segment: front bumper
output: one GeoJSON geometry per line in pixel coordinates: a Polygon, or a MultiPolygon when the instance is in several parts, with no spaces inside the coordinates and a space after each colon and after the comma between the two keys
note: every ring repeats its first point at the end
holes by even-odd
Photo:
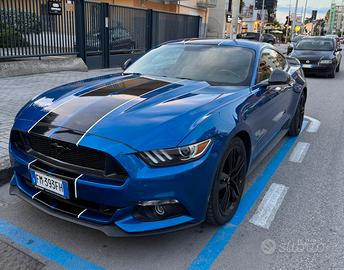
{"type": "Polygon", "coordinates": [[[72,217],[66,214],[60,213],[46,206],[45,206],[38,202],[31,199],[22,192],[15,186],[10,186],[10,194],[15,195],[19,197],[33,206],[42,211],[48,214],[61,219],[80,225],[103,232],[106,235],[112,237],[132,237],[152,235],[162,234],[172,232],[192,227],[197,225],[202,222],[196,223],[189,223],[178,225],[168,228],[151,231],[135,233],[128,233],[122,230],[118,227],[113,225],[101,225],[96,223],[90,222],[84,220],[72,218],[72,217]]]}
{"type": "Polygon", "coordinates": [[[125,157],[116,157],[129,172],[128,178],[121,184],[112,184],[108,179],[104,182],[91,176],[84,175],[76,181],[71,183],[70,188],[71,199],[78,207],[72,211],[65,211],[65,205],[71,201],[58,198],[47,192],[41,191],[30,184],[31,180],[30,165],[36,158],[15,148],[10,143],[10,153],[14,174],[11,181],[11,194],[19,196],[34,206],[51,215],[88,227],[99,230],[110,236],[133,236],[162,233],[196,225],[204,221],[210,192],[217,162],[217,154],[213,145],[204,157],[194,162],[173,167],[157,168],[149,168],[144,162],[134,155],[125,155],[125,157]],[[161,220],[144,220],[138,219],[134,212],[139,202],[154,200],[167,200],[176,198],[185,209],[185,212],[181,215],[169,217],[161,220]],[[94,209],[100,206],[109,207],[114,211],[105,214],[94,209]],[[129,171],[128,168],[136,168],[129,171]],[[87,211],[78,211],[83,209],[87,211]]]}
{"type": "Polygon", "coordinates": [[[333,69],[333,64],[312,64],[306,65],[308,64],[302,64],[303,71],[307,74],[314,73],[330,73],[333,69]]]}

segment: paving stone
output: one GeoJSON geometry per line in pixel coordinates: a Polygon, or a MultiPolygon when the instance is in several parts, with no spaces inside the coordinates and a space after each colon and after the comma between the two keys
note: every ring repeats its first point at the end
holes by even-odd
{"type": "Polygon", "coordinates": [[[10,130],[13,124],[14,119],[17,113],[23,105],[24,105],[31,99],[37,95],[47,90],[51,89],[60,85],[93,77],[120,72],[120,69],[104,69],[100,70],[94,70],[87,72],[60,72],[17,77],[3,78],[0,79],[0,172],[3,168],[1,166],[2,161],[7,158],[9,135],[10,137],[10,130]]]}
{"type": "Polygon", "coordinates": [[[7,243],[0,240],[0,269],[3,270],[38,270],[42,269],[45,265],[39,261],[32,257],[19,250],[7,243]]]}

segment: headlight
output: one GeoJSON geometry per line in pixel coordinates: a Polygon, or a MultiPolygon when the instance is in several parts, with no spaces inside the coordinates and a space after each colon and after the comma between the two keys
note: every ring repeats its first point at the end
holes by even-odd
{"type": "Polygon", "coordinates": [[[320,59],[319,64],[332,64],[333,63],[332,60],[321,60],[320,59]]]}
{"type": "Polygon", "coordinates": [[[184,163],[201,158],[205,154],[211,143],[211,139],[209,139],[204,141],[190,145],[180,147],[171,149],[167,149],[148,151],[139,153],[139,156],[147,163],[152,166],[156,167],[165,166],[176,165],[184,163]]]}

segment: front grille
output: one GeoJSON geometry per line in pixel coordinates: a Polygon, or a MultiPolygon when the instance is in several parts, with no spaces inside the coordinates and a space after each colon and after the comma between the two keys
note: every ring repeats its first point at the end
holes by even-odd
{"type": "Polygon", "coordinates": [[[309,60],[305,59],[307,60],[300,60],[301,64],[310,64],[317,65],[319,61],[317,60],[309,60]]]}
{"type": "Polygon", "coordinates": [[[105,164],[107,157],[105,153],[88,148],[74,145],[69,143],[53,140],[46,137],[28,134],[27,137],[30,146],[34,151],[55,159],[59,160],[63,162],[83,167],[90,167],[96,170],[104,170],[106,165],[105,164]],[[56,150],[56,147],[54,147],[54,144],[58,145],[61,149],[65,150],[62,153],[56,150]]]}
{"type": "Polygon", "coordinates": [[[123,177],[127,177],[127,174],[123,167],[111,156],[104,152],[89,148],[61,141],[38,135],[25,133],[17,131],[12,131],[11,137],[11,141],[16,147],[41,159],[52,164],[59,163],[60,167],[68,168],[71,167],[72,171],[82,174],[86,174],[92,171],[97,175],[108,176],[115,175],[123,177]]]}

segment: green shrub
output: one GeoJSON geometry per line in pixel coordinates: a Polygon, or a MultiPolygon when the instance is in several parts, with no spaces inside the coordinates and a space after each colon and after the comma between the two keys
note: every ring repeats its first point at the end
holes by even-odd
{"type": "Polygon", "coordinates": [[[37,34],[41,32],[42,31],[41,26],[41,21],[40,16],[39,16],[34,13],[26,11],[20,11],[12,9],[8,10],[2,9],[0,9],[0,25],[1,29],[4,29],[5,25],[13,27],[15,31],[20,31],[28,33],[33,33],[37,34]]]}
{"type": "Polygon", "coordinates": [[[1,30],[0,33],[0,48],[2,47],[4,48],[16,46],[18,47],[27,46],[29,45],[29,41],[28,43],[23,36],[17,31],[12,28],[7,27],[1,30]]]}

